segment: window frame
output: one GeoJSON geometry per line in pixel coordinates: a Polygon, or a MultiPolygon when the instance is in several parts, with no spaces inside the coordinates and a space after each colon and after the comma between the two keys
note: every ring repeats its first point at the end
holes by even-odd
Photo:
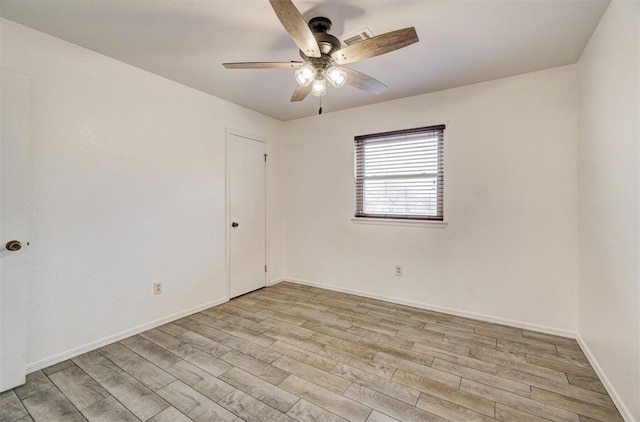
{"type": "MultiPolygon", "coordinates": [[[[360,223],[380,224],[423,225],[441,226],[446,225],[444,221],[444,135],[445,125],[434,125],[422,127],[355,136],[354,141],[354,214],[352,221],[360,223]],[[436,177],[436,215],[383,214],[369,213],[364,212],[364,183],[366,179],[364,175],[366,164],[362,156],[366,144],[370,143],[388,141],[389,143],[400,140],[409,135],[429,134],[435,132],[437,138],[435,158],[437,162],[437,168],[436,173],[429,173],[430,177],[436,177]]],[[[376,176],[374,178],[384,179],[384,177],[376,176]]],[[[407,179],[416,176],[406,176],[407,179]]],[[[399,179],[404,177],[395,177],[399,179]]]]}

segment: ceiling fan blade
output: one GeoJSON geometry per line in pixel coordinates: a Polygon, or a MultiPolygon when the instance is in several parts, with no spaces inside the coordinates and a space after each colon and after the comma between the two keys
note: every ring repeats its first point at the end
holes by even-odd
{"type": "Polygon", "coordinates": [[[282,24],[300,50],[307,56],[312,57],[321,57],[321,53],[317,42],[312,32],[304,18],[295,6],[290,0],[270,0],[271,5],[282,24]]]}
{"type": "Polygon", "coordinates": [[[341,49],[333,53],[332,57],[337,64],[346,64],[388,53],[419,41],[417,34],[414,27],[409,27],[372,37],[356,44],[341,49]]]}
{"type": "Polygon", "coordinates": [[[312,84],[310,84],[306,86],[297,85],[297,86],[291,98],[291,102],[298,102],[303,100],[308,96],[312,89],[312,84]]]}
{"type": "Polygon", "coordinates": [[[291,62],[245,62],[225,63],[221,64],[226,68],[231,69],[255,69],[278,68],[298,68],[302,66],[304,62],[293,61],[291,62]]]}
{"type": "Polygon", "coordinates": [[[385,84],[365,74],[349,68],[344,67],[340,67],[347,75],[346,83],[352,86],[365,91],[375,94],[379,94],[384,91],[387,87],[385,84]]]}

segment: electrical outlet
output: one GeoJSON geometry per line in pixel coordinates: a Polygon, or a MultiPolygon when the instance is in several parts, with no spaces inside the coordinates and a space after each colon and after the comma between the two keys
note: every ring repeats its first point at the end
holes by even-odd
{"type": "Polygon", "coordinates": [[[403,267],[400,265],[396,265],[395,268],[395,276],[402,276],[403,274],[403,267]]]}
{"type": "Polygon", "coordinates": [[[155,295],[163,293],[162,292],[162,283],[154,283],[154,293],[155,295]]]}

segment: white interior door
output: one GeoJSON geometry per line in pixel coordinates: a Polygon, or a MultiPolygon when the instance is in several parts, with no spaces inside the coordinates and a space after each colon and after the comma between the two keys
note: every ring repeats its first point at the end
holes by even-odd
{"type": "Polygon", "coordinates": [[[263,142],[234,134],[228,133],[227,138],[228,164],[228,217],[229,285],[230,299],[265,286],[266,282],[266,183],[265,146],[263,142]]]}
{"type": "Polygon", "coordinates": [[[0,392],[25,383],[26,365],[26,246],[28,225],[26,200],[28,145],[28,77],[2,69],[0,84],[1,103],[0,107],[1,123],[0,156],[0,385],[0,392]]]}

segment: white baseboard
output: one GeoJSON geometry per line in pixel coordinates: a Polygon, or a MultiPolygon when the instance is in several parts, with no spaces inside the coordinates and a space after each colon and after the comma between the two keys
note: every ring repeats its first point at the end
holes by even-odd
{"type": "Polygon", "coordinates": [[[27,373],[31,373],[96,349],[106,345],[123,339],[184,317],[221,304],[228,301],[228,297],[224,297],[219,299],[202,304],[189,309],[172,314],[138,326],[83,345],[33,363],[27,364],[27,373]]]}
{"type": "Polygon", "coordinates": [[[597,360],[582,337],[578,334],[576,338],[580,346],[594,370],[610,396],[623,418],[627,422],[637,422],[633,417],[630,410],[625,405],[614,387],[599,364],[597,360]]]}
{"type": "Polygon", "coordinates": [[[266,287],[269,287],[284,281],[287,280],[283,277],[280,277],[267,282],[266,285],[266,287]]]}
{"type": "Polygon", "coordinates": [[[457,309],[408,300],[400,298],[374,294],[359,290],[344,288],[339,286],[288,277],[283,280],[299,284],[322,288],[335,291],[352,294],[413,307],[438,312],[494,323],[505,325],[517,328],[524,329],[570,338],[577,338],[577,333],[572,331],[523,322],[494,316],[464,311],[457,309]]]}

